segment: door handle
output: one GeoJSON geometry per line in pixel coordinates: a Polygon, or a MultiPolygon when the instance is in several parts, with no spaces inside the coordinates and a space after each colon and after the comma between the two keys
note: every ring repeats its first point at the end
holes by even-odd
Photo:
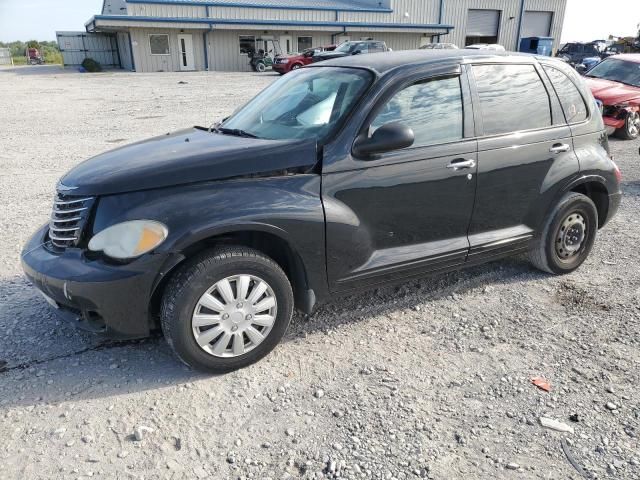
{"type": "Polygon", "coordinates": [[[461,159],[459,160],[455,160],[451,162],[451,163],[447,165],[447,168],[452,169],[455,171],[462,169],[466,169],[475,168],[477,162],[473,159],[464,160],[466,159],[461,159]]]}
{"type": "Polygon", "coordinates": [[[570,146],[568,144],[564,144],[558,143],[559,144],[554,144],[549,150],[550,153],[558,153],[567,152],[570,150],[570,146]]]}

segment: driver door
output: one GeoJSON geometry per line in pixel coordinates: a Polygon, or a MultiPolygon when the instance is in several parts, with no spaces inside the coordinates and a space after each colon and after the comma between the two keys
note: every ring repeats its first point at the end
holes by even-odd
{"type": "Polygon", "coordinates": [[[368,123],[371,132],[385,123],[396,122],[409,126],[414,132],[416,138],[412,147],[383,154],[374,158],[358,161],[356,169],[348,165],[344,171],[330,171],[324,174],[322,187],[326,219],[327,265],[329,282],[331,291],[345,291],[451,267],[464,263],[469,249],[467,234],[475,198],[477,147],[472,130],[472,108],[465,79],[458,74],[434,78],[420,78],[392,89],[376,106],[368,123]]]}

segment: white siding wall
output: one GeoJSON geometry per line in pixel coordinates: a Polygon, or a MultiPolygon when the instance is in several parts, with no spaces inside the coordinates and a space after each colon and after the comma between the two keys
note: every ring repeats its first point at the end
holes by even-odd
{"type": "MultiPolygon", "coordinates": [[[[501,11],[500,25],[498,42],[510,50],[516,50],[518,26],[520,10],[520,2],[513,0],[446,0],[445,5],[443,22],[454,25],[455,29],[449,34],[441,37],[441,41],[455,43],[461,47],[465,45],[467,15],[468,9],[489,9],[501,11]]],[[[566,0],[525,0],[525,10],[546,10],[555,12],[550,35],[555,38],[554,49],[558,46],[566,4],[566,0]]]]}
{"type": "MultiPolygon", "coordinates": [[[[131,28],[131,35],[132,45],[135,62],[136,71],[141,72],[180,71],[180,67],[179,48],[177,36],[180,31],[172,29],[143,29],[131,28]],[[149,43],[149,34],[169,34],[170,55],[151,55],[149,43]]],[[[184,33],[193,34],[194,57],[196,70],[204,70],[204,46],[203,31],[190,31],[184,33]]]]}
{"type": "Polygon", "coordinates": [[[301,10],[248,8],[226,7],[210,7],[210,17],[214,18],[229,19],[278,20],[309,21],[314,21],[331,22],[335,21],[335,12],[323,10],[301,10]]]}
{"type": "MultiPolygon", "coordinates": [[[[391,23],[398,24],[406,23],[415,24],[434,24],[438,22],[438,13],[440,0],[395,0],[392,5],[393,13],[373,12],[339,12],[339,19],[340,21],[359,22],[391,23]]],[[[449,2],[457,2],[460,0],[445,0],[449,2]]]]}
{"type": "Polygon", "coordinates": [[[166,17],[201,18],[206,18],[206,6],[186,5],[178,5],[140,4],[135,4],[127,4],[128,10],[128,15],[166,17]]]}

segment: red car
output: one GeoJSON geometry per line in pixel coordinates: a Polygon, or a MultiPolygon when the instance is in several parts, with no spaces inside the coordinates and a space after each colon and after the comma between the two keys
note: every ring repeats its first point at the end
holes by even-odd
{"type": "Polygon", "coordinates": [[[602,111],[605,125],[609,134],[615,133],[620,139],[636,139],[640,134],[640,54],[621,54],[607,58],[585,73],[586,81],[602,111]]]}
{"type": "Polygon", "coordinates": [[[280,56],[275,59],[272,67],[274,71],[276,71],[282,75],[301,67],[312,63],[313,56],[324,51],[331,51],[335,49],[337,45],[331,45],[329,46],[324,46],[312,48],[305,50],[300,54],[284,56],[280,56]]]}

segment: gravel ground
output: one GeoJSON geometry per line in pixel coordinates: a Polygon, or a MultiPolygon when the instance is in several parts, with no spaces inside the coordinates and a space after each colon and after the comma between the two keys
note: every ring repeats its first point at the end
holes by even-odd
{"type": "Polygon", "coordinates": [[[272,478],[434,478],[640,478],[640,273],[639,267],[640,143],[611,140],[612,151],[624,174],[624,198],[619,214],[600,234],[591,256],[579,271],[561,278],[540,274],[521,257],[345,298],[320,307],[309,319],[297,315],[284,343],[258,365],[224,376],[207,376],[192,372],[173,360],[163,338],[106,346],[58,321],[40,296],[21,276],[18,253],[30,234],[49,217],[55,182],[63,173],[88,156],[136,140],[194,124],[211,124],[275,79],[271,74],[141,74],[109,73],[90,75],[36,67],[0,70],[0,190],[2,243],[0,247],[0,359],[9,363],[0,378],[0,478],[272,478]],[[541,427],[540,416],[558,420],[575,431],[569,434],[541,427]],[[552,385],[549,394],[530,384],[533,376],[545,377],[552,385]]]}

